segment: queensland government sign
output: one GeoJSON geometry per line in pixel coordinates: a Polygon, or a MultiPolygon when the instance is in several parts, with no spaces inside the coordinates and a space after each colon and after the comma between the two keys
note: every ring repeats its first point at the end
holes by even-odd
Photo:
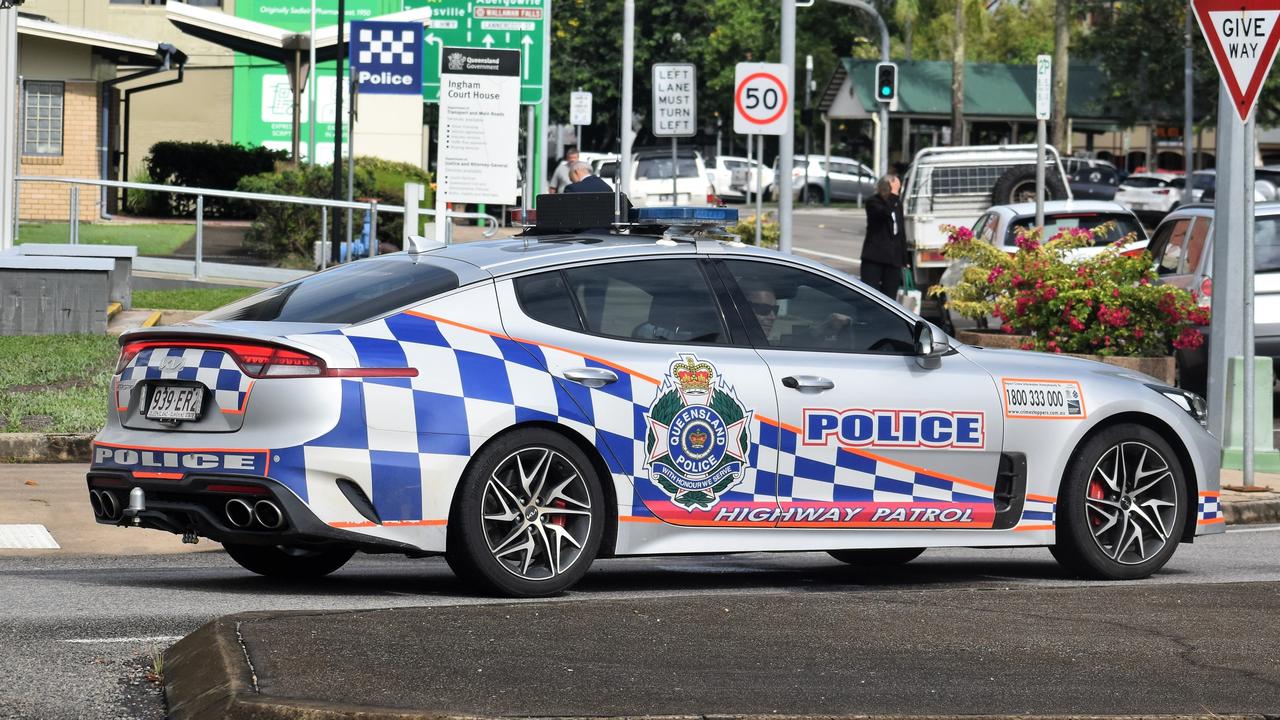
{"type": "Polygon", "coordinates": [[[422,89],[426,102],[440,102],[441,72],[448,72],[447,67],[442,68],[444,46],[516,50],[520,51],[519,79],[521,104],[538,104],[546,97],[543,76],[549,41],[550,0],[428,0],[420,5],[431,9],[432,13],[425,29],[424,39],[426,51],[422,89]]]}

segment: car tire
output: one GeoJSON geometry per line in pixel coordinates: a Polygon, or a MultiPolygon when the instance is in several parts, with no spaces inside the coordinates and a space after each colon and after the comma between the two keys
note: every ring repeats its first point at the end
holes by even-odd
{"type": "MultiPolygon", "coordinates": [[[[1035,183],[1036,169],[1034,165],[1019,165],[1010,168],[997,179],[992,192],[992,204],[997,205],[1004,205],[1022,202],[1035,201],[1035,183]]],[[[1059,173],[1050,167],[1045,174],[1045,201],[1067,199],[1067,187],[1059,173]]]]}
{"type": "Polygon", "coordinates": [[[1173,450],[1161,436],[1144,426],[1126,423],[1107,428],[1092,436],[1076,450],[1059,493],[1057,511],[1056,545],[1051,548],[1054,557],[1070,572],[1092,579],[1125,580],[1145,578],[1162,568],[1176,550],[1186,523],[1189,500],[1183,470],[1173,450]]]}
{"type": "Polygon", "coordinates": [[[330,548],[318,549],[268,545],[258,545],[231,543],[223,543],[223,547],[231,558],[245,569],[266,577],[284,579],[313,579],[331,574],[347,563],[356,551],[352,548],[330,548]]]}
{"type": "Polygon", "coordinates": [[[802,188],[800,196],[801,202],[807,204],[809,203],[824,204],[824,192],[821,187],[811,185],[802,188]]]}
{"type": "Polygon", "coordinates": [[[502,595],[517,597],[543,597],[561,593],[582,579],[600,548],[605,524],[604,493],[593,465],[580,448],[558,433],[538,427],[514,431],[489,444],[477,454],[461,481],[451,520],[445,558],[460,578],[502,595]]]}
{"type": "Polygon", "coordinates": [[[833,558],[849,565],[865,567],[877,567],[882,568],[899,566],[910,562],[922,554],[926,548],[890,548],[882,549],[831,550],[827,553],[833,558]]]}

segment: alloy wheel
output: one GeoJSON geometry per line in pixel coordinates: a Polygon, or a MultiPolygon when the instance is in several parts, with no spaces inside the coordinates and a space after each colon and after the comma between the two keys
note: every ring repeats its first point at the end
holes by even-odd
{"type": "Polygon", "coordinates": [[[564,455],[548,447],[525,447],[511,454],[498,464],[485,483],[481,507],[483,532],[490,554],[505,570],[522,579],[534,581],[553,579],[567,571],[579,558],[591,532],[592,514],[591,497],[582,472],[564,455]]]}
{"type": "Polygon", "coordinates": [[[1178,492],[1177,480],[1168,461],[1157,450],[1142,442],[1126,441],[1115,444],[1102,455],[1091,471],[1086,487],[1085,512],[1090,532],[1099,549],[1110,559],[1124,565],[1139,565],[1159,554],[1168,543],[1178,541],[1170,536],[1176,524],[1178,492]]]}

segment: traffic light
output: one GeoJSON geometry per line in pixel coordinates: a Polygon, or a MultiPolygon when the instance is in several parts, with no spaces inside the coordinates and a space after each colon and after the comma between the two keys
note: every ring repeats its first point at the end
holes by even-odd
{"type": "Polygon", "coordinates": [[[893,63],[879,63],[876,67],[876,100],[887,103],[895,100],[897,95],[897,66],[893,63]]]}

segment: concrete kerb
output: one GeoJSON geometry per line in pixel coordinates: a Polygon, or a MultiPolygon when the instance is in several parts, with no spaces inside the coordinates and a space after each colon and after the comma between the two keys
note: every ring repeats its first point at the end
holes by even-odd
{"type": "Polygon", "coordinates": [[[91,455],[91,442],[95,434],[0,433],[0,463],[41,463],[88,462],[91,455]]]}

